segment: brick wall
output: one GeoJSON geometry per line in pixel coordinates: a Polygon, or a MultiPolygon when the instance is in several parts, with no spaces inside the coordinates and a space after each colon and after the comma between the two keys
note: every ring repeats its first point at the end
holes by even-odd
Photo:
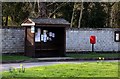
{"type": "MultiPolygon", "coordinates": [[[[120,51],[120,42],[115,42],[114,39],[114,31],[120,30],[120,29],[113,29],[107,28],[99,29],[101,28],[97,29],[89,29],[81,28],[79,29],[67,29],[66,34],[66,50],[67,52],[76,51],[91,51],[91,44],[89,43],[89,39],[90,35],[95,35],[97,38],[97,43],[95,45],[95,51],[120,51]]],[[[3,41],[1,42],[0,43],[0,49],[2,49],[2,53],[20,53],[24,52],[24,30],[23,28],[13,27],[7,28],[9,27],[5,27],[1,29],[0,30],[0,41],[3,41]]]]}

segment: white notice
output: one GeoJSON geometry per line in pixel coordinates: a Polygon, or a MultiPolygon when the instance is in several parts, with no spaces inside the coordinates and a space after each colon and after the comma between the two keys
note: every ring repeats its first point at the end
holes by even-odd
{"type": "Polygon", "coordinates": [[[40,42],[40,36],[41,32],[40,29],[38,29],[36,34],[35,35],[35,42],[40,42]]]}
{"type": "Polygon", "coordinates": [[[44,42],[47,42],[47,36],[48,35],[44,34],[43,39],[44,42]]]}
{"type": "Polygon", "coordinates": [[[120,34],[116,33],[116,38],[117,42],[119,39],[119,35],[120,34]]]}
{"type": "Polygon", "coordinates": [[[43,35],[41,35],[41,41],[45,40],[44,39],[43,35]]]}
{"type": "Polygon", "coordinates": [[[49,36],[51,37],[52,36],[52,32],[49,32],[49,36]]]}
{"type": "Polygon", "coordinates": [[[55,33],[52,33],[52,37],[54,38],[55,37],[55,33]]]}
{"type": "Polygon", "coordinates": [[[33,26],[31,26],[31,33],[35,33],[35,27],[33,26]]]}

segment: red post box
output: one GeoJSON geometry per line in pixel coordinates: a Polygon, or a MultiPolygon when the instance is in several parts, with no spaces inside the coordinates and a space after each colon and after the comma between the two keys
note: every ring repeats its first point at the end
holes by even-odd
{"type": "Polygon", "coordinates": [[[94,36],[90,36],[90,42],[91,44],[95,44],[96,42],[96,37],[94,36]]]}
{"type": "Polygon", "coordinates": [[[96,42],[96,37],[94,36],[90,36],[90,42],[92,45],[92,52],[94,52],[94,45],[96,42]]]}

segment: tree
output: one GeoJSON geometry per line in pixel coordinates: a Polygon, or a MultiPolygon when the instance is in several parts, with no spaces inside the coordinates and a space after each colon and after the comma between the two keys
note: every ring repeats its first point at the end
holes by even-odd
{"type": "Polygon", "coordinates": [[[53,10],[49,16],[49,18],[53,17],[59,9],[66,5],[66,3],[62,3],[56,8],[54,8],[55,4],[53,7],[53,10]]]}
{"type": "Polygon", "coordinates": [[[105,27],[106,21],[106,15],[107,17],[105,10],[104,12],[104,8],[103,3],[98,2],[94,2],[92,3],[88,2],[83,4],[84,8],[83,12],[82,21],[81,27],[85,27],[96,28],[100,28],[105,27]]]}
{"type": "Polygon", "coordinates": [[[116,2],[116,4],[115,2],[111,9],[111,26],[114,27],[120,27],[120,17],[119,19],[120,15],[120,2],[116,2]]]}
{"type": "Polygon", "coordinates": [[[75,1],[72,14],[71,23],[70,27],[77,26],[77,28],[80,28],[81,24],[82,17],[83,7],[83,2],[76,3],[75,1]],[[78,15],[78,13],[79,13],[79,14],[78,15]],[[77,16],[77,17],[76,18],[76,16],[77,16]],[[78,18],[78,16],[79,16],[79,17],[78,18]],[[75,24],[74,25],[74,23],[75,23],[75,24]]]}
{"type": "Polygon", "coordinates": [[[107,21],[107,25],[108,27],[112,27],[112,7],[114,6],[115,2],[108,2],[110,3],[106,3],[108,11],[107,9],[107,13],[108,17],[107,21]]]}
{"type": "Polygon", "coordinates": [[[10,3],[2,3],[2,13],[4,16],[5,17],[2,16],[2,24],[6,26],[8,25],[8,18],[9,14],[13,11],[11,9],[10,11],[11,5],[10,3]]]}
{"type": "Polygon", "coordinates": [[[120,7],[119,8],[117,3],[111,3],[93,2],[76,2],[72,3],[68,2],[50,2],[44,3],[46,2],[40,2],[40,0],[37,0],[37,2],[17,2],[19,3],[13,2],[12,4],[10,3],[3,3],[3,21],[3,25],[8,25],[10,20],[12,21],[13,25],[17,25],[21,23],[24,19],[29,17],[36,18],[41,18],[45,17],[50,18],[63,18],[70,22],[71,23],[71,27],[81,28],[85,27],[92,28],[96,28],[109,27],[107,26],[114,27],[111,25],[115,24],[113,25],[117,24],[118,25],[120,21],[119,20],[119,15],[120,12],[118,11],[120,7]]]}
{"type": "Polygon", "coordinates": [[[39,2],[39,0],[38,1],[38,10],[39,14],[39,18],[44,17],[48,17],[47,14],[47,8],[46,3],[42,2],[39,2]]]}
{"type": "Polygon", "coordinates": [[[79,29],[81,27],[81,23],[83,11],[83,2],[81,2],[81,7],[79,19],[78,24],[79,22],[78,27],[79,29]]]}
{"type": "Polygon", "coordinates": [[[106,22],[106,18],[107,14],[105,13],[104,8],[102,5],[102,3],[96,2],[95,2],[91,10],[90,17],[88,18],[89,20],[89,27],[94,28],[101,28],[105,27],[106,22]]]}
{"type": "Polygon", "coordinates": [[[70,27],[72,28],[73,24],[74,14],[75,16],[75,10],[76,8],[75,7],[76,3],[74,3],[73,11],[72,14],[70,27]]]}
{"type": "Polygon", "coordinates": [[[5,2],[2,4],[3,9],[2,7],[3,12],[1,13],[3,14],[2,18],[3,16],[2,20],[3,20],[2,24],[6,26],[8,26],[8,22],[10,22],[7,20],[11,19],[13,24],[15,24],[19,25],[23,20],[24,19],[28,17],[29,17],[30,12],[31,8],[30,4],[29,3],[29,2],[24,3],[20,2],[19,3],[15,2],[11,3],[13,4],[5,2]],[[7,19],[4,19],[5,18],[7,19]]]}

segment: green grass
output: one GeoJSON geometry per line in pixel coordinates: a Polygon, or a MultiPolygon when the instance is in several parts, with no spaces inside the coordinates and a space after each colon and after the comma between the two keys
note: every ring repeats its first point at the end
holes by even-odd
{"type": "Polygon", "coordinates": [[[102,54],[104,53],[100,54],[102,53],[91,53],[87,54],[68,54],[65,56],[76,58],[97,58],[101,57],[108,58],[118,58],[119,56],[117,55],[120,55],[120,54],[116,53],[108,53],[102,54]]]}
{"type": "Polygon", "coordinates": [[[59,64],[47,66],[43,66],[28,68],[25,69],[27,70],[23,73],[19,73],[16,69],[15,71],[11,73],[7,71],[6,71],[2,73],[3,77],[11,78],[14,77],[118,77],[118,62],[83,62],[79,64],[75,63],[77,64],[59,64]]]}
{"type": "MultiPolygon", "coordinates": [[[[120,54],[116,53],[109,53],[103,54],[99,53],[101,54],[97,53],[90,53],[88,54],[69,54],[65,55],[68,57],[77,58],[87,58],[85,59],[89,58],[87,59],[92,58],[97,58],[101,57],[108,58],[118,58],[118,54],[119,56],[120,54]]],[[[16,55],[2,55],[1,57],[0,55],[0,59],[2,59],[2,61],[10,61],[23,60],[28,60],[33,59],[34,61],[34,58],[26,57],[28,56],[16,55]]]]}
{"type": "Polygon", "coordinates": [[[4,55],[0,56],[0,57],[2,60],[3,61],[10,61],[23,60],[28,60],[32,58],[20,55],[4,55]]]}

